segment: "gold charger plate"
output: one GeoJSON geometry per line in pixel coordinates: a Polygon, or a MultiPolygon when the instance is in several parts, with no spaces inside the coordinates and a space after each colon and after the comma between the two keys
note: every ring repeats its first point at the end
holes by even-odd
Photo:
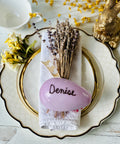
{"type": "MultiPolygon", "coordinates": [[[[88,113],[92,110],[99,100],[102,93],[103,88],[104,84],[103,72],[102,71],[100,64],[97,62],[96,61],[94,57],[87,49],[83,48],[82,49],[82,53],[85,58],[89,63],[92,69],[94,78],[93,77],[94,81],[94,86],[92,96],[92,100],[89,106],[85,107],[82,111],[82,116],[86,115],[88,113]]],[[[22,66],[18,73],[18,80],[17,82],[18,86],[17,84],[18,91],[20,98],[25,106],[32,112],[36,115],[38,115],[38,111],[31,105],[30,104],[24,92],[24,85],[23,87],[24,79],[24,75],[26,71],[27,67],[30,63],[35,57],[36,55],[40,53],[40,49],[36,51],[32,56],[26,63],[23,67],[22,66]]],[[[38,61],[40,60],[38,59],[37,59],[38,61]]],[[[35,79],[31,80],[34,81],[34,80],[35,79]]],[[[85,85],[84,83],[83,85],[85,85]]],[[[38,74],[39,76],[39,73],[38,74]]],[[[37,103],[37,100],[36,101],[37,103]]]]}

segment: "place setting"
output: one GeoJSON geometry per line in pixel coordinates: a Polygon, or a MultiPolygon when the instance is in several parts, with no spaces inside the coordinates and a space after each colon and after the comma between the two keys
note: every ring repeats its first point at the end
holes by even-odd
{"type": "MultiPolygon", "coordinates": [[[[119,97],[120,76],[119,73],[119,62],[116,57],[114,52],[120,47],[120,31],[119,27],[120,21],[119,15],[120,7],[120,2],[108,0],[105,2],[101,1],[93,2],[76,1],[72,2],[67,0],[61,3],[60,9],[64,11],[65,10],[64,6],[68,6],[69,14],[63,16],[59,13],[55,18],[53,13],[55,9],[54,5],[58,6],[60,2],[49,1],[39,3],[53,9],[52,13],[46,14],[47,20],[44,13],[44,7],[41,8],[41,12],[36,12],[32,13],[32,9],[28,1],[26,0],[23,8],[25,7],[26,14],[22,20],[15,25],[8,25],[5,21],[5,16],[3,16],[3,20],[0,20],[0,25],[5,28],[15,30],[14,32],[9,34],[5,42],[9,48],[1,53],[1,62],[3,66],[0,75],[1,98],[3,99],[6,109],[10,116],[20,123],[21,127],[28,129],[36,135],[44,137],[56,137],[60,139],[67,137],[72,137],[81,136],[86,134],[93,129],[100,127],[103,122],[112,116],[115,111],[119,97]],[[25,24],[28,29],[32,29],[33,32],[22,37],[22,32],[17,35],[17,29],[21,28],[25,24]],[[88,23],[93,23],[92,33],[89,33],[86,28],[82,29],[82,26],[88,23]],[[82,9],[84,12],[82,13],[83,17],[79,21],[76,17],[78,12],[81,13],[82,9]],[[75,10],[71,12],[70,8],[77,8],[77,11],[75,16],[75,10]],[[97,9],[100,15],[93,14],[97,9]],[[90,10],[91,12],[89,17],[87,16],[90,10]]],[[[0,3],[5,7],[11,4],[1,0],[0,3]]],[[[9,10],[16,15],[17,9],[13,12],[12,7],[9,10]]],[[[38,1],[33,1],[33,5],[39,5],[38,1]]],[[[16,7],[23,4],[22,1],[16,7]]],[[[23,28],[22,31],[26,31],[26,28],[23,28]]]]}

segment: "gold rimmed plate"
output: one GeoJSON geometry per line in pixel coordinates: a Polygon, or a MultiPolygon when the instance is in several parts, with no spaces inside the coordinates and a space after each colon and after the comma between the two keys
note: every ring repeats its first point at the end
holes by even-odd
{"type": "MultiPolygon", "coordinates": [[[[97,41],[93,37],[82,31],[80,31],[81,35],[81,43],[83,48],[82,77],[82,85],[87,89],[93,94],[93,99],[91,104],[82,111],[82,115],[81,121],[81,125],[79,129],[75,131],[51,131],[47,129],[41,129],[38,122],[37,109],[38,105],[37,100],[39,87],[38,82],[39,84],[39,77],[38,75],[40,70],[38,66],[39,64],[40,53],[36,52],[25,65],[22,66],[19,70],[19,72],[12,72],[6,65],[1,75],[1,85],[3,90],[2,97],[6,103],[7,109],[11,116],[20,122],[22,126],[29,129],[36,134],[40,136],[49,137],[54,137],[63,138],[67,136],[78,136],[82,135],[86,133],[91,129],[98,126],[107,118],[112,114],[115,109],[118,97],[118,89],[120,80],[119,79],[119,72],[116,66],[116,62],[113,58],[108,48],[103,44],[97,41]],[[105,85],[103,87],[103,80],[105,85]],[[104,80],[103,79],[104,76],[104,80]]],[[[31,42],[36,39],[38,42],[35,48],[40,49],[40,40],[35,32],[34,34],[28,36],[31,42]]]]}
{"type": "MultiPolygon", "coordinates": [[[[39,84],[39,76],[40,70],[38,66],[39,66],[40,58],[40,49],[38,49],[33,55],[26,63],[23,67],[22,65],[18,73],[17,85],[18,91],[20,98],[27,109],[34,113],[36,115],[38,115],[38,102],[39,84]],[[37,71],[34,73],[31,71],[35,71],[33,70],[37,71]],[[34,69],[30,69],[33,67],[34,65],[34,69]],[[32,97],[34,96],[35,98],[32,97]],[[32,73],[32,77],[31,74],[32,73]]],[[[96,62],[95,58],[87,49],[83,48],[82,49],[82,55],[83,53],[82,62],[82,85],[92,93],[92,101],[89,106],[85,107],[82,111],[82,116],[86,115],[86,114],[92,110],[97,103],[101,96],[104,85],[104,78],[102,70],[100,65],[98,61],[96,62]],[[88,75],[91,77],[86,79],[86,76],[84,75],[88,75]],[[88,87],[88,83],[91,83],[91,87],[88,87]]]]}

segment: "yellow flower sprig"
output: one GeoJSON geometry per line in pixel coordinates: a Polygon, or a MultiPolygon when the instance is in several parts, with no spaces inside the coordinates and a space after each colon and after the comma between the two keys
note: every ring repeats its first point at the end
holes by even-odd
{"type": "MultiPolygon", "coordinates": [[[[104,9],[105,5],[105,1],[101,0],[93,0],[95,1],[91,0],[82,0],[82,2],[77,0],[72,1],[70,0],[64,0],[62,4],[62,5],[66,7],[66,5],[68,6],[68,10],[71,12],[73,8],[74,10],[76,7],[76,11],[80,12],[81,14],[83,11],[87,11],[91,13],[92,14],[94,14],[97,10],[100,14],[104,9]]],[[[89,22],[92,20],[89,18],[87,19],[83,19],[82,22],[77,21],[75,20],[74,19],[74,23],[76,26],[80,26],[81,22],[83,24],[84,23],[89,22]]],[[[55,1],[53,0],[45,0],[45,2],[49,4],[50,6],[54,6],[53,5],[55,1]]],[[[32,13],[34,14],[30,14],[31,19],[32,18],[35,17],[36,14],[32,13]]],[[[60,17],[63,15],[59,13],[58,12],[57,16],[60,17]]],[[[74,18],[70,15],[72,14],[70,12],[68,16],[70,18],[74,18]]],[[[43,19],[44,22],[48,21],[46,20],[48,19],[43,19]]],[[[32,27],[31,26],[28,22],[28,27],[32,27]]],[[[36,0],[32,0],[32,2],[38,1],[36,0]]],[[[116,0],[117,3],[119,0],[116,0]]]]}
{"type": "Polygon", "coordinates": [[[81,18],[82,22],[82,23],[89,22],[91,22],[91,18],[89,17],[83,17],[81,18]]]}
{"type": "Polygon", "coordinates": [[[32,3],[36,3],[36,5],[38,5],[38,1],[36,0],[32,0],[32,3]]]}
{"type": "MultiPolygon", "coordinates": [[[[81,13],[84,11],[87,11],[92,13],[90,14],[94,14],[96,11],[101,12],[103,11],[105,6],[105,2],[102,0],[94,0],[96,1],[88,0],[82,0],[83,2],[81,3],[80,1],[76,0],[72,1],[68,0],[64,0],[63,5],[64,6],[68,5],[68,10],[71,11],[72,11],[72,9],[76,8],[76,12],[77,11],[81,13]]],[[[82,22],[77,21],[75,17],[74,19],[73,17],[75,26],[80,26],[81,23],[83,24],[87,22],[87,23],[91,21],[91,19],[86,17],[80,20],[82,21],[82,22]]],[[[69,13],[70,17],[68,18],[71,18],[71,13],[70,15],[69,13]]]]}
{"type": "Polygon", "coordinates": [[[35,51],[34,48],[36,41],[35,41],[30,45],[28,44],[28,40],[26,39],[22,39],[20,35],[16,35],[14,32],[11,36],[10,34],[9,36],[5,42],[6,43],[8,44],[9,50],[5,51],[2,55],[1,53],[2,60],[1,60],[3,63],[7,63],[13,65],[21,64],[26,62],[35,51]]]}
{"type": "Polygon", "coordinates": [[[37,13],[29,13],[29,15],[31,19],[37,16],[37,13]]]}
{"type": "Polygon", "coordinates": [[[76,20],[76,18],[73,18],[74,20],[75,25],[79,27],[81,23],[76,20]]]}
{"type": "Polygon", "coordinates": [[[46,3],[50,2],[48,3],[50,4],[48,5],[53,6],[54,2],[54,0],[45,0],[46,3]]]}

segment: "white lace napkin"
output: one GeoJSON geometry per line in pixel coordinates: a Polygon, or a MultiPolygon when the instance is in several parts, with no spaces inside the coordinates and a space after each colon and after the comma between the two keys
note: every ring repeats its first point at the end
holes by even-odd
{"type": "MultiPolygon", "coordinates": [[[[53,130],[57,129],[62,130],[75,130],[80,126],[80,122],[81,110],[77,111],[70,111],[65,113],[65,118],[61,117],[61,112],[57,113],[57,117],[54,117],[55,113],[54,111],[49,111],[47,114],[47,108],[45,108],[45,106],[41,104],[40,100],[39,103],[39,124],[41,128],[45,128],[53,130]]],[[[47,47],[48,46],[49,46],[48,36],[47,32],[44,32],[42,35],[41,52],[40,61],[43,61],[40,63],[40,88],[44,82],[49,79],[53,77],[52,75],[43,63],[42,62],[46,62],[46,61],[50,60],[52,65],[53,58],[52,60],[52,55],[50,51],[47,47]]],[[[70,79],[79,85],[81,85],[81,49],[80,44],[79,42],[79,47],[75,57],[74,56],[73,64],[71,70],[71,74],[70,79]]]]}

